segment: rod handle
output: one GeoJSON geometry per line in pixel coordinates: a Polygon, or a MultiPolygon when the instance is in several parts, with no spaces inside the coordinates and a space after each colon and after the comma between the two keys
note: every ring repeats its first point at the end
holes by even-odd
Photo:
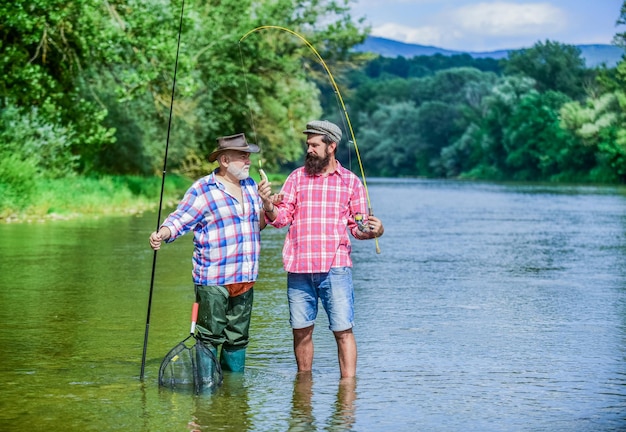
{"type": "MultiPolygon", "coordinates": [[[[381,251],[379,244],[378,237],[374,237],[375,241],[376,253],[380,255],[381,251]]],[[[369,207],[368,211],[369,215],[370,216],[374,216],[372,207],[369,207]]]]}

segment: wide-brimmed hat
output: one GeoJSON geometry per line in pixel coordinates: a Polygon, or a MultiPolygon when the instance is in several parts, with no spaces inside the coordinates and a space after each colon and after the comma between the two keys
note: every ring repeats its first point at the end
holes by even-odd
{"type": "Polygon", "coordinates": [[[248,143],[244,133],[234,135],[221,137],[217,138],[217,147],[208,157],[209,162],[215,162],[220,153],[227,150],[233,150],[251,153],[258,153],[260,150],[259,145],[248,143]]]}
{"type": "Polygon", "coordinates": [[[328,135],[334,142],[338,144],[341,140],[342,136],[342,132],[340,128],[332,122],[325,120],[315,120],[307,123],[306,128],[303,132],[305,134],[309,134],[328,135]]]}

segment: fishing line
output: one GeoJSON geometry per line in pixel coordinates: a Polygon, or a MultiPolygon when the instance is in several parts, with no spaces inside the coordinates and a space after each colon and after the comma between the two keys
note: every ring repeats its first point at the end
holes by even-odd
{"type": "MultiPolygon", "coordinates": [[[[182,0],[180,15],[175,63],[173,82],[172,86],[170,107],[166,142],[163,166],[163,172],[161,186],[158,212],[156,230],[158,232],[160,225],[163,201],[165,181],[167,169],[167,159],[169,146],[175,91],[181,37],[183,21],[184,5],[184,0],[182,0]]],[[[152,268],[146,322],[144,338],[142,359],[140,375],[140,380],[143,380],[144,376],[148,338],[151,308],[153,293],[157,253],[155,249],[153,256],[152,268]]]]}
{"type": "Polygon", "coordinates": [[[263,172],[262,171],[262,160],[263,146],[260,144],[256,130],[254,119],[254,117],[250,103],[250,95],[246,71],[244,63],[244,59],[243,54],[240,43],[238,43],[238,47],[240,56],[241,67],[246,91],[246,103],[248,110],[250,121],[255,142],[259,145],[260,151],[258,158],[259,169],[259,173],[263,172]]]}
{"type": "MultiPolygon", "coordinates": [[[[333,75],[326,63],[317,50],[308,40],[298,33],[294,31],[284,27],[273,25],[266,25],[257,27],[249,31],[240,38],[239,43],[243,41],[250,35],[261,30],[270,29],[275,29],[287,32],[299,38],[315,55],[326,72],[334,89],[336,97],[339,102],[344,115],[351,138],[350,142],[354,145],[355,152],[359,166],[366,196],[369,214],[373,216],[373,212],[366,179],[365,174],[356,139],[353,129],[345,104],[333,75]]],[[[376,247],[376,252],[380,254],[380,249],[377,236],[375,239],[376,247]]],[[[346,123],[343,124],[345,128],[346,123]]]]}
{"type": "Polygon", "coordinates": [[[251,106],[250,105],[250,99],[249,95],[250,95],[246,71],[245,69],[243,53],[241,48],[241,44],[239,42],[238,46],[240,57],[242,71],[243,73],[244,83],[246,91],[246,103],[248,110],[249,114],[255,142],[258,144],[258,139],[251,106]]]}

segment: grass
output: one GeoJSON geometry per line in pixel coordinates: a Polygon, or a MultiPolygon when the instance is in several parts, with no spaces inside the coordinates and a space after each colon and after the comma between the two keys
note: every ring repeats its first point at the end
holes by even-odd
{"type": "MultiPolygon", "coordinates": [[[[0,223],[41,222],[48,220],[69,219],[80,217],[93,217],[135,214],[158,208],[162,179],[158,177],[120,176],[110,176],[90,177],[72,176],[58,179],[47,179],[37,178],[31,179],[33,185],[29,187],[30,193],[22,193],[19,200],[9,198],[11,194],[0,193],[0,223]]],[[[169,173],[165,181],[163,197],[164,206],[175,206],[193,181],[186,177],[169,173]]],[[[278,191],[286,176],[281,174],[268,174],[274,191],[278,191]]],[[[0,192],[8,188],[0,182],[0,192]]],[[[258,173],[253,173],[252,177],[259,182],[258,173]]]]}
{"type": "MultiPolygon", "coordinates": [[[[97,217],[101,216],[135,214],[158,207],[162,179],[157,177],[149,178],[134,176],[116,176],[88,177],[73,176],[59,179],[35,179],[35,186],[19,207],[11,202],[4,201],[0,197],[0,222],[10,223],[17,222],[32,222],[56,219],[69,219],[79,217],[97,217]]],[[[167,175],[163,197],[165,205],[175,204],[193,181],[177,175],[167,175]]]]}

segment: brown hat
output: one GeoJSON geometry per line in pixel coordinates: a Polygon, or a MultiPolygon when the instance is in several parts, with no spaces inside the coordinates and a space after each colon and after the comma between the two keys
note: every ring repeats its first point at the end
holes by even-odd
{"type": "Polygon", "coordinates": [[[317,120],[309,122],[306,126],[306,130],[302,132],[305,134],[328,135],[337,145],[341,141],[342,133],[341,129],[333,123],[326,120],[317,120]]]}
{"type": "Polygon", "coordinates": [[[227,150],[233,150],[251,153],[257,153],[261,150],[258,145],[247,143],[247,141],[244,133],[217,138],[217,147],[208,157],[209,162],[215,162],[219,154],[220,153],[227,150]]]}

